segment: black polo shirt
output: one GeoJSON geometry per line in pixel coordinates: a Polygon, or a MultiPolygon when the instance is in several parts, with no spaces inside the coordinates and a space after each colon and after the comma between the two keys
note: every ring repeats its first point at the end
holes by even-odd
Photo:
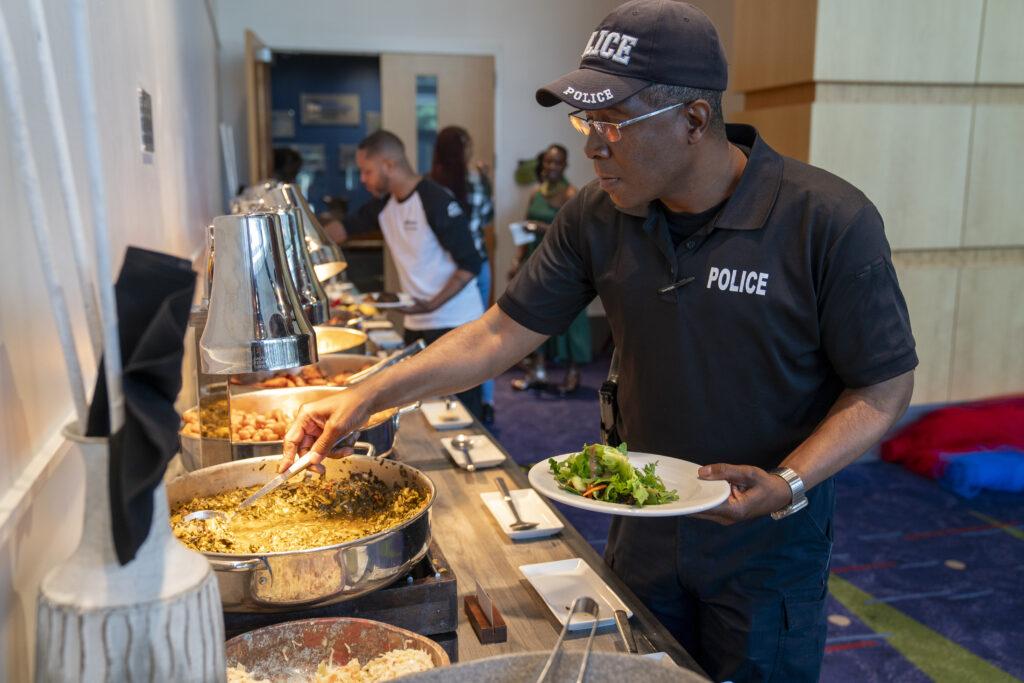
{"type": "Polygon", "coordinates": [[[906,305],[898,284],[880,214],[862,192],[831,173],[780,155],[760,139],[752,126],[727,126],[728,139],[748,153],[748,162],[734,193],[711,222],[674,248],[658,201],[639,210],[619,210],[595,182],[587,185],[560,211],[545,238],[497,303],[506,314],[529,329],[549,336],[563,331],[595,295],[601,297],[620,357],[619,399],[622,434],[631,449],[687,459],[703,464],[719,462],[775,467],[821,422],[843,388],[873,385],[915,368],[917,361],[906,305]],[[668,286],[691,279],[690,283],[663,291],[668,286]]]}

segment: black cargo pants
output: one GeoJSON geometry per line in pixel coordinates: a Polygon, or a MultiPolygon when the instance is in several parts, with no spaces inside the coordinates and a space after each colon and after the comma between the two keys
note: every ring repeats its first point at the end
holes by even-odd
{"type": "Polygon", "coordinates": [[[834,484],[831,478],[808,492],[809,505],[803,510],[777,522],[767,517],[727,526],[688,517],[650,518],[615,517],[610,531],[606,561],[715,681],[795,683],[817,681],[823,655],[826,627],[824,611],[831,549],[834,484]]]}

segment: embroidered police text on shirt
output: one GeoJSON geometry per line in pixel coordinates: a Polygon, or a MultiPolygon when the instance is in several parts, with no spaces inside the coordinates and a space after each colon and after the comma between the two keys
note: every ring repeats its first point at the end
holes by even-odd
{"type": "Polygon", "coordinates": [[[632,49],[637,43],[637,38],[629,35],[607,30],[593,32],[580,58],[596,56],[625,65],[629,64],[632,49]]]}
{"type": "Polygon", "coordinates": [[[716,283],[719,290],[765,296],[769,274],[752,271],[710,267],[706,288],[711,289],[716,283]]]}

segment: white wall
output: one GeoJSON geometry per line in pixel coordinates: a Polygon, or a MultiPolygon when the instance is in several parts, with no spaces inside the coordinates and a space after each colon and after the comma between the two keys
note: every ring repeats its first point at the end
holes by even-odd
{"type": "MultiPolygon", "coordinates": [[[[89,0],[89,10],[106,182],[111,201],[110,213],[114,267],[118,270],[125,246],[132,244],[189,257],[203,244],[204,226],[222,209],[221,172],[217,131],[217,47],[211,12],[203,0],[122,1],[89,0]],[[143,87],[154,97],[155,155],[145,164],[141,156],[136,88],[143,87]]],[[[40,576],[72,550],[80,529],[82,473],[80,463],[52,456],[61,451],[58,430],[69,418],[72,408],[57,338],[29,228],[26,202],[14,191],[17,169],[6,137],[6,109],[0,109],[0,187],[6,188],[4,214],[0,225],[0,445],[0,681],[29,681],[36,597],[40,576]]],[[[3,11],[13,34],[35,149],[47,199],[47,218],[57,246],[55,254],[69,301],[83,360],[90,354],[64,225],[64,217],[26,0],[3,0],[3,11]]],[[[46,6],[80,192],[87,197],[71,47],[70,22],[63,2],[49,1],[46,6]]],[[[91,386],[94,371],[92,362],[85,363],[91,386]]]]}

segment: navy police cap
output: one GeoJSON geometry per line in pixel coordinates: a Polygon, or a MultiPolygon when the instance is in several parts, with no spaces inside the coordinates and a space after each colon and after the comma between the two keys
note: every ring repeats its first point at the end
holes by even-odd
{"type": "Polygon", "coordinates": [[[654,83],[724,91],[728,82],[727,62],[715,26],[705,14],[691,4],[674,0],[632,0],[621,5],[606,17],[587,40],[578,69],[537,90],[536,99],[542,106],[552,106],[563,102],[582,109],[600,109],[619,103],[654,83]]]}

